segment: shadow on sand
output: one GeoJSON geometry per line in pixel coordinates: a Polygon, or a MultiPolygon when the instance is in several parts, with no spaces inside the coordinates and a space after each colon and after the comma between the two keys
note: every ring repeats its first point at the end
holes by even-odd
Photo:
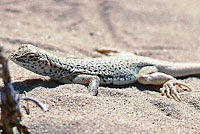
{"type": "Polygon", "coordinates": [[[51,79],[47,80],[37,79],[29,79],[19,82],[15,82],[11,84],[13,84],[14,88],[16,91],[17,92],[20,94],[24,93],[25,92],[23,91],[28,92],[37,87],[41,87],[39,86],[49,88],[54,88],[60,85],[62,85],[62,83],[60,83],[57,81],[51,79]]]}
{"type": "MultiPolygon", "coordinates": [[[[47,80],[37,79],[29,79],[22,81],[18,82],[14,82],[13,85],[15,90],[20,94],[24,93],[25,92],[23,91],[28,92],[37,87],[38,87],[42,86],[40,87],[50,88],[54,88],[60,85],[62,85],[64,84],[57,81],[51,79],[47,80]]],[[[117,88],[119,89],[124,88],[128,88],[135,87],[141,91],[149,90],[152,91],[156,91],[160,92],[159,91],[160,86],[144,85],[137,82],[136,83],[128,85],[119,86],[107,85],[102,87],[117,88]]]]}

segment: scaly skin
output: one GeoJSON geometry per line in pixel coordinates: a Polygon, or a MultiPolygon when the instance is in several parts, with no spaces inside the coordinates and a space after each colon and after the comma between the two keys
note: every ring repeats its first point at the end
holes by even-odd
{"type": "Polygon", "coordinates": [[[26,44],[21,46],[18,50],[9,56],[9,59],[21,66],[31,71],[41,75],[48,76],[63,83],[75,83],[89,85],[88,89],[92,95],[97,95],[99,85],[122,85],[131,84],[137,81],[143,84],[159,85],[163,85],[163,88],[161,88],[161,93],[167,95],[167,97],[172,97],[178,101],[180,101],[180,97],[176,90],[176,85],[182,87],[186,88],[189,90],[191,89],[184,84],[183,84],[176,81],[174,77],[179,77],[200,74],[200,64],[190,63],[172,63],[164,61],[155,60],[147,57],[137,56],[133,54],[124,55],[120,54],[119,55],[87,59],[63,58],[55,56],[30,44],[26,44]]]}

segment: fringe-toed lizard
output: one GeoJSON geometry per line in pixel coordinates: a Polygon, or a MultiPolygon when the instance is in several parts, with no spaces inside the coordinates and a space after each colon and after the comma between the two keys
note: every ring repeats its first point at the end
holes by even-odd
{"type": "MultiPolygon", "coordinates": [[[[168,98],[173,97],[175,100],[180,101],[180,97],[178,94],[177,87],[186,88],[189,92],[191,89],[185,84],[178,82],[175,78],[200,74],[200,64],[196,63],[173,63],[136,55],[132,54],[123,55],[121,54],[88,59],[64,58],[58,57],[34,46],[29,44],[24,44],[15,52],[8,57],[15,63],[33,72],[41,75],[48,76],[63,83],[74,83],[88,85],[88,89],[91,95],[97,95],[99,85],[124,85],[131,84],[137,81],[140,83],[147,85],[147,84],[154,85],[164,85],[160,90],[162,95],[166,95],[168,98]]],[[[104,53],[108,53],[113,51],[100,50],[98,52],[104,53]]]]}

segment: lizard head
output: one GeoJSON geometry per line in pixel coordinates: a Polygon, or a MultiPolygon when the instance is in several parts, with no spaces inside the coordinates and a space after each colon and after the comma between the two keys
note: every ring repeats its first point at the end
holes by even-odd
{"type": "Polygon", "coordinates": [[[44,55],[40,52],[39,48],[36,47],[30,44],[23,44],[22,46],[18,48],[18,50],[13,53],[9,56],[9,59],[17,64],[24,64],[28,63],[27,64],[32,62],[36,62],[44,60],[46,58],[45,55],[44,55]]]}
{"type": "Polygon", "coordinates": [[[48,61],[47,62],[47,57],[45,53],[40,49],[30,44],[23,44],[22,46],[18,48],[18,50],[13,53],[9,56],[9,59],[15,63],[29,70],[37,73],[36,69],[37,70],[41,70],[42,64],[46,64],[48,61]]]}

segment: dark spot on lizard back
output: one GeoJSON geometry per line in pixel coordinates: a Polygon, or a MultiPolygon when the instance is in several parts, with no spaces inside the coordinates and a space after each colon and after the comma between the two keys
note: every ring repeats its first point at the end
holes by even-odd
{"type": "Polygon", "coordinates": [[[112,70],[110,71],[113,73],[116,71],[112,70]]]}
{"type": "Polygon", "coordinates": [[[104,80],[103,78],[103,82],[106,82],[105,78],[104,80]]]}

